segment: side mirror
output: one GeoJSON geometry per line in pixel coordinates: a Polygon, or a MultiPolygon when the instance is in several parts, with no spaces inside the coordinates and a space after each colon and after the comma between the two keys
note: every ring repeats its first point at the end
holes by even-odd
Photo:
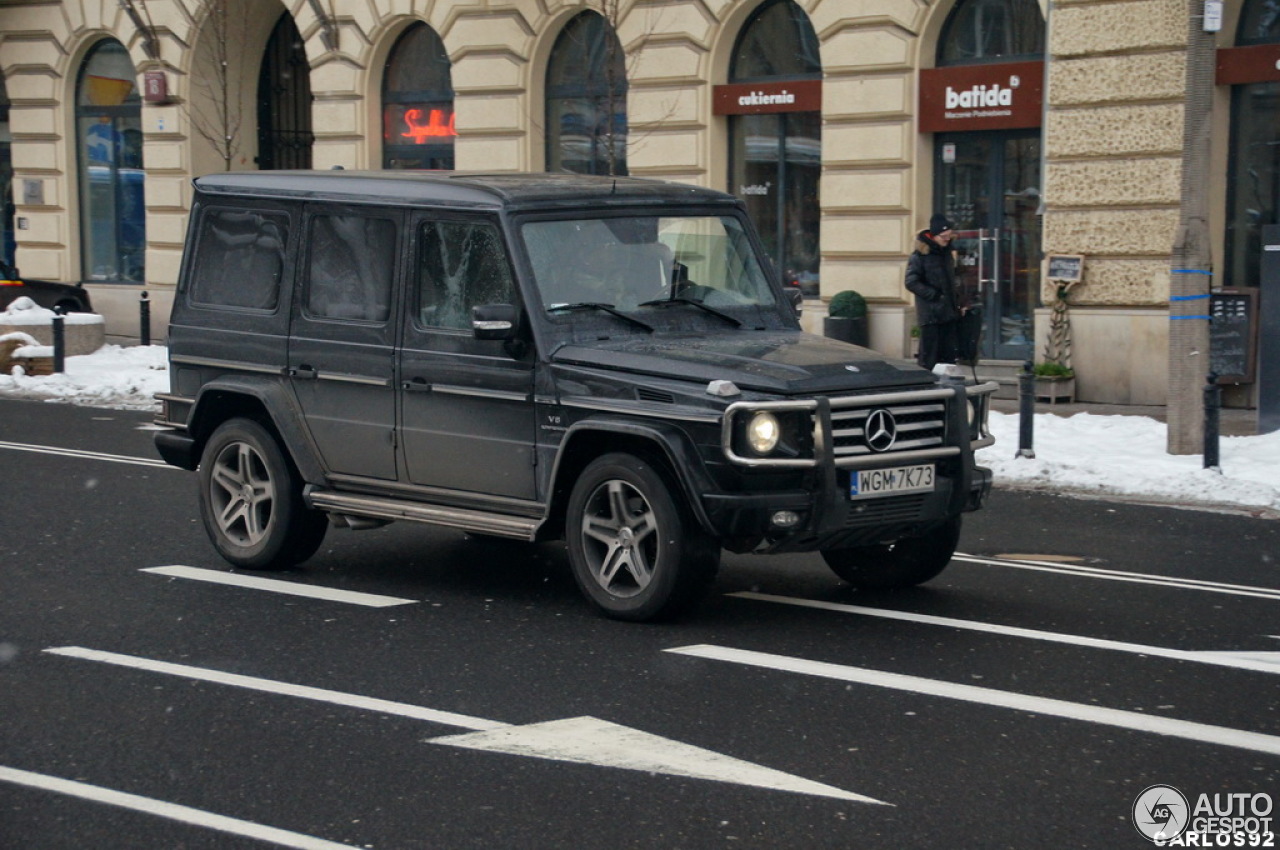
{"type": "Polygon", "coordinates": [[[494,305],[480,305],[473,307],[472,324],[474,337],[479,340],[508,340],[514,338],[520,312],[515,306],[506,304],[496,304],[494,305]]]}

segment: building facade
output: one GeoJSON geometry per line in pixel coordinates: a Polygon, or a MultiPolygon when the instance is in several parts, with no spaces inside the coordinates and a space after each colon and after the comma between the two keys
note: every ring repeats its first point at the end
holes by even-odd
{"type": "MultiPolygon", "coordinates": [[[[1079,399],[1155,405],[1167,400],[1172,252],[1187,210],[1184,174],[1191,34],[1205,27],[1203,0],[695,0],[540,2],[489,0],[173,0],[37,3],[10,0],[0,6],[0,173],[5,180],[5,253],[27,276],[86,282],[113,338],[137,337],[139,293],[149,293],[160,339],[179,268],[193,176],[218,170],[303,167],[567,170],[679,180],[734,192],[745,200],[781,273],[807,292],[805,324],[819,328],[825,298],[849,288],[871,302],[871,346],[893,355],[910,353],[914,311],[902,274],[916,235],[936,209],[948,213],[960,231],[962,284],[983,319],[982,357],[1017,362],[1041,357],[1057,283],[1048,277],[1046,256],[1078,258],[1082,281],[1071,290],[1072,350],[1079,399]]],[[[1227,0],[1214,38],[1217,65],[1206,181],[1211,286],[1256,291],[1261,225],[1276,223],[1280,180],[1280,25],[1267,0],[1227,0]]],[[[1249,405],[1253,390],[1245,382],[1229,389],[1229,403],[1249,405]]]]}

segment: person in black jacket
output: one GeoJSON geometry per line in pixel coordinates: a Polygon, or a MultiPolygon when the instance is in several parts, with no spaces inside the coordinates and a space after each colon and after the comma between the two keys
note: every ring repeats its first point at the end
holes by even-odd
{"type": "Polygon", "coordinates": [[[931,216],[929,228],[918,234],[916,247],[907,264],[905,287],[915,295],[917,320],[920,331],[920,341],[917,360],[922,367],[930,370],[938,363],[955,363],[959,352],[959,323],[962,313],[957,300],[955,257],[950,245],[954,235],[953,225],[942,213],[931,216]]]}

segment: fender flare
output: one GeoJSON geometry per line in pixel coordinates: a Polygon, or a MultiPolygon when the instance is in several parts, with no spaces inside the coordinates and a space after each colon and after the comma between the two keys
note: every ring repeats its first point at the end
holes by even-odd
{"type": "Polygon", "coordinates": [[[219,415],[215,408],[225,404],[228,396],[253,399],[265,410],[270,422],[280,436],[283,449],[292,459],[304,481],[313,484],[323,484],[327,478],[317,450],[311,440],[291,391],[283,378],[232,375],[220,377],[206,383],[200,389],[187,420],[188,432],[196,441],[197,457],[205,442],[216,426],[207,424],[211,422],[219,424],[229,417],[219,415]]]}
{"type": "MultiPolygon", "coordinates": [[[[576,442],[586,434],[617,434],[643,439],[659,448],[696,521],[709,533],[715,534],[715,530],[701,498],[702,494],[716,491],[716,485],[706,470],[693,441],[684,430],[671,424],[658,422],[645,422],[609,417],[581,419],[569,427],[556,455],[551,475],[553,494],[559,490],[563,459],[571,453],[576,442]]],[[[552,504],[558,508],[554,494],[552,504]]]]}

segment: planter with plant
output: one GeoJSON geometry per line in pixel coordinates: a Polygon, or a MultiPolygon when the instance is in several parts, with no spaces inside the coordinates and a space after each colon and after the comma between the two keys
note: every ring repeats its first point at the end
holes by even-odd
{"type": "Polygon", "coordinates": [[[847,290],[835,293],[828,305],[828,314],[824,319],[824,333],[826,337],[866,347],[869,343],[869,337],[866,301],[860,293],[852,290],[847,290]]]}
{"type": "Polygon", "coordinates": [[[1075,375],[1071,363],[1071,339],[1068,294],[1076,282],[1057,281],[1056,297],[1051,305],[1051,313],[1043,361],[1032,367],[1036,378],[1036,397],[1045,399],[1052,403],[1062,400],[1068,402],[1073,401],[1075,375]]]}

